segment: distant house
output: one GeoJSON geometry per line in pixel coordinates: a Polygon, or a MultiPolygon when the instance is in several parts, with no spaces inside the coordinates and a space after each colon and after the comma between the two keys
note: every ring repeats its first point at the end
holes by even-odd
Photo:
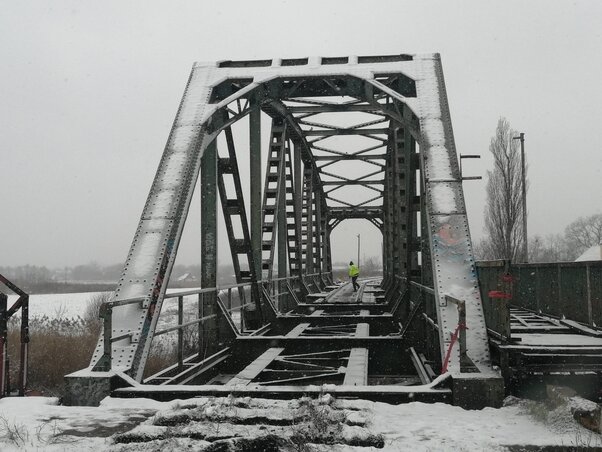
{"type": "Polygon", "coordinates": [[[177,282],[192,282],[197,280],[196,276],[190,273],[185,273],[176,279],[177,282]]]}
{"type": "Polygon", "coordinates": [[[600,245],[595,245],[591,247],[575,260],[575,262],[590,261],[602,261],[602,244],[598,244],[600,245]]]}

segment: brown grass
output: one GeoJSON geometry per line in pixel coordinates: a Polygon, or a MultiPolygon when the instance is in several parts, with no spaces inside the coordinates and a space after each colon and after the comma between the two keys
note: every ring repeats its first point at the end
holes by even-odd
{"type": "MultiPolygon", "coordinates": [[[[99,318],[99,310],[103,302],[108,301],[109,293],[92,295],[83,317],[74,319],[64,318],[35,317],[30,319],[29,365],[26,389],[40,392],[49,396],[59,396],[63,395],[64,375],[88,367],[102,327],[102,322],[99,318]]],[[[176,362],[175,333],[154,341],[145,369],[145,377],[153,374],[176,362]]],[[[11,390],[17,390],[20,353],[20,319],[10,319],[8,331],[8,351],[10,362],[10,382],[11,390]]],[[[196,328],[188,328],[185,332],[185,351],[187,356],[197,343],[196,328]]]]}
{"type": "MultiPolygon", "coordinates": [[[[74,322],[70,321],[56,322],[44,318],[31,322],[30,328],[28,381],[26,388],[42,392],[46,395],[59,396],[62,388],[64,375],[78,370],[87,366],[97,341],[97,335],[88,330],[83,322],[74,322]]],[[[20,354],[20,326],[12,322],[8,334],[9,356],[11,364],[10,382],[12,388],[16,389],[18,374],[20,354]]]]}

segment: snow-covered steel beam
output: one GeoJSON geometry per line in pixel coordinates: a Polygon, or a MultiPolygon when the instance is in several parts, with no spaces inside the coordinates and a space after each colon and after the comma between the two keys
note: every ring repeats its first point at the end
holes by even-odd
{"type": "MultiPolygon", "coordinates": [[[[423,202],[426,213],[428,236],[436,298],[437,321],[440,326],[440,350],[443,355],[452,345],[451,335],[459,322],[455,307],[445,305],[445,294],[466,301],[468,354],[480,372],[489,371],[490,365],[487,336],[480,299],[450,117],[439,54],[398,56],[325,58],[317,57],[302,59],[303,64],[285,65],[283,60],[263,60],[259,62],[233,62],[199,63],[194,65],[130,249],[113,301],[142,297],[145,301],[114,307],[112,335],[125,338],[112,343],[111,368],[141,381],[151,342],[187,215],[203,152],[224,128],[249,113],[250,109],[244,107],[225,124],[224,111],[233,102],[255,96],[262,109],[272,115],[285,115],[291,131],[297,135],[303,152],[307,152],[308,145],[295,117],[284,103],[291,100],[286,96],[311,93],[315,97],[337,94],[355,97],[404,127],[419,144],[425,195],[423,202]],[[310,81],[304,86],[300,86],[304,79],[310,81]]],[[[91,374],[103,354],[103,340],[101,336],[88,370],[91,374]]],[[[448,368],[453,373],[461,373],[457,347],[452,350],[448,368]]],[[[325,102],[314,102],[313,105],[336,109],[325,102]]],[[[314,183],[320,185],[318,172],[313,170],[314,183]]],[[[325,203],[326,197],[318,195],[320,202],[325,203]]]]}

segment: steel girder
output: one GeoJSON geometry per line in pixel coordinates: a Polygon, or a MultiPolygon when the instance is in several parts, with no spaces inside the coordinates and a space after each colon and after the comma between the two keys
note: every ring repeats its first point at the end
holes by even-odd
{"type": "MultiPolygon", "coordinates": [[[[400,190],[401,174],[412,174],[411,159],[403,163],[388,157],[381,164],[382,154],[369,154],[384,146],[389,154],[407,154],[406,143],[418,142],[421,179],[420,211],[422,216],[422,283],[432,284],[434,295],[434,316],[438,325],[438,349],[441,354],[453,347],[452,333],[460,321],[455,307],[447,305],[445,295],[466,300],[469,354],[477,370],[485,374],[490,371],[487,337],[480,300],[444,82],[439,56],[435,54],[334,59],[308,59],[305,65],[281,65],[279,60],[256,62],[224,62],[194,65],[118,285],[112,301],[142,298],[142,302],[119,305],[113,311],[113,328],[116,339],[112,344],[112,369],[123,372],[140,381],[174,261],[203,155],[219,134],[257,107],[274,118],[283,118],[289,136],[303,163],[303,200],[301,225],[306,224],[304,271],[326,269],[330,266],[329,235],[334,221],[340,221],[330,209],[337,206],[353,209],[381,207],[382,197],[394,187],[400,190]],[[314,114],[344,112],[372,113],[380,118],[350,126],[341,126],[306,120],[314,114]],[[378,171],[354,178],[326,171],[318,162],[328,165],[345,160],[357,160],[377,167],[378,171]],[[373,140],[375,144],[350,154],[322,146],[325,140],[350,136],[373,140]],[[374,196],[354,203],[335,197],[324,185],[334,187],[356,185],[374,192],[374,196]],[[349,100],[331,103],[320,98],[347,96],[349,100]],[[386,178],[377,182],[370,178],[383,172],[386,178]]],[[[398,194],[387,199],[382,220],[382,228],[387,240],[387,273],[402,275],[417,264],[409,256],[399,268],[398,258],[408,247],[408,234],[415,240],[415,219],[403,212],[391,213],[389,207],[398,194]],[[405,224],[406,232],[396,230],[405,224]]],[[[453,373],[461,373],[459,351],[452,350],[448,368],[453,373]]],[[[91,360],[91,371],[102,357],[104,345],[101,338],[91,360]]],[[[256,271],[256,249],[249,254],[250,278],[256,271]]],[[[406,186],[405,207],[416,203],[406,186]]]]}

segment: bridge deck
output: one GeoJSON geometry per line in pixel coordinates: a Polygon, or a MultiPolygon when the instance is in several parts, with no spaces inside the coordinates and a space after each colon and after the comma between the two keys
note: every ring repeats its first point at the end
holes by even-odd
{"type": "Polygon", "coordinates": [[[567,319],[554,317],[520,308],[510,308],[510,339],[505,341],[497,337],[491,337],[490,341],[507,376],[514,380],[543,375],[547,376],[590,377],[595,378],[596,373],[602,372],[602,335],[601,331],[567,319]]]}
{"type": "MultiPolygon", "coordinates": [[[[343,397],[362,397],[399,403],[411,400],[434,401],[450,401],[450,388],[436,384],[435,365],[413,349],[412,345],[403,338],[401,325],[396,321],[391,301],[385,297],[378,281],[360,281],[360,289],[355,293],[350,284],[326,288],[321,292],[310,295],[292,311],[279,314],[269,326],[251,334],[240,334],[229,349],[201,363],[191,364],[195,368],[204,370],[195,377],[185,369],[187,388],[178,385],[178,378],[163,377],[146,381],[144,385],[116,390],[114,396],[145,396],[163,400],[192,395],[216,395],[233,392],[239,395],[287,397],[321,391],[325,384],[329,391],[343,397]]],[[[527,375],[598,374],[602,372],[602,334],[598,330],[567,320],[554,318],[522,309],[512,308],[510,313],[511,341],[502,341],[492,336],[491,343],[511,380],[527,375]]]]}
{"type": "Polygon", "coordinates": [[[328,385],[329,391],[340,395],[398,402],[413,400],[432,401],[449,401],[451,393],[449,388],[441,385],[430,377],[425,380],[420,378],[417,366],[424,367],[412,359],[401,336],[401,327],[387,307],[379,281],[360,281],[360,289],[355,293],[349,283],[310,296],[293,311],[278,315],[269,327],[257,334],[239,335],[230,349],[220,355],[214,366],[209,357],[206,364],[199,366],[204,372],[187,383],[200,385],[184,389],[178,385],[171,385],[168,378],[149,380],[142,386],[117,390],[113,395],[123,397],[143,395],[163,400],[182,396],[182,391],[203,395],[220,394],[225,391],[257,396],[286,397],[296,394],[306,394],[321,390],[323,385],[328,385]],[[375,313],[373,307],[378,305],[381,312],[375,313]]]}

